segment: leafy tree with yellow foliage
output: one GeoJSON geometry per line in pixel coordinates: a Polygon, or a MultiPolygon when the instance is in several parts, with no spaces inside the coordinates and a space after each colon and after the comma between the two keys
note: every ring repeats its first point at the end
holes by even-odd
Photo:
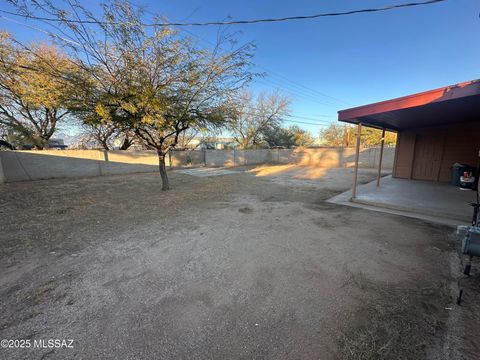
{"type": "MultiPolygon", "coordinates": [[[[328,146],[340,147],[344,146],[346,147],[355,146],[357,133],[357,127],[350,125],[344,125],[333,123],[320,131],[320,139],[323,145],[328,146]]],[[[382,134],[381,130],[368,127],[362,127],[361,134],[361,146],[378,146],[381,142],[382,134]]],[[[396,144],[396,134],[392,132],[386,131],[385,136],[384,143],[391,146],[396,144]]]]}
{"type": "Polygon", "coordinates": [[[42,149],[48,145],[48,140],[52,137],[60,122],[65,121],[70,112],[69,108],[74,98],[75,86],[72,80],[78,73],[78,68],[69,60],[67,56],[59,52],[57,48],[47,45],[36,46],[29,49],[18,44],[6,33],[2,32],[0,36],[0,122],[9,133],[13,133],[25,143],[33,145],[38,149],[42,149]]]}

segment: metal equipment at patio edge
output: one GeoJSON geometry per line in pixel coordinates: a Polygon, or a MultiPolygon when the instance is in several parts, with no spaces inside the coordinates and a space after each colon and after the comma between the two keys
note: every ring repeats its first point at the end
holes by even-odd
{"type": "Polygon", "coordinates": [[[470,276],[471,264],[472,258],[475,256],[480,257],[480,231],[479,216],[480,202],[478,184],[478,178],[480,167],[477,165],[476,178],[476,202],[469,203],[473,208],[473,214],[471,224],[468,228],[465,236],[462,241],[462,245],[461,250],[463,254],[468,256],[466,264],[464,270],[464,275],[470,276]]]}

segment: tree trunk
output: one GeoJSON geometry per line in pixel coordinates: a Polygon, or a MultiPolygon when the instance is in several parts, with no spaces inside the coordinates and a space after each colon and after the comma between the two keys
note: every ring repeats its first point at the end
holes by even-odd
{"type": "Polygon", "coordinates": [[[37,135],[39,136],[34,135],[32,138],[33,146],[38,150],[44,150],[44,149],[49,147],[49,146],[48,142],[50,137],[46,135],[37,135]]]}
{"type": "Polygon", "coordinates": [[[157,151],[159,160],[159,170],[162,181],[162,190],[164,191],[169,190],[169,182],[166,169],[165,163],[165,159],[166,153],[160,152],[162,151],[157,151]]]}
{"type": "Polygon", "coordinates": [[[132,140],[127,136],[126,135],[122,143],[122,144],[119,149],[122,150],[127,150],[132,144],[132,140]]]}

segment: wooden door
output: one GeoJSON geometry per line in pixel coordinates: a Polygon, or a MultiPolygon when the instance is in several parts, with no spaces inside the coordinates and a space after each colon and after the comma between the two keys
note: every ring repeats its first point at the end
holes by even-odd
{"type": "Polygon", "coordinates": [[[416,138],[412,176],[413,179],[422,180],[438,181],[444,144],[444,136],[435,134],[418,134],[416,138]]]}

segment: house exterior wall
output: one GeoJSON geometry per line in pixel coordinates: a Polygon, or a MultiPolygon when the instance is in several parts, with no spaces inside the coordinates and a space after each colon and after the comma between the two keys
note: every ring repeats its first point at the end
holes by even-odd
{"type": "Polygon", "coordinates": [[[478,153],[480,149],[480,123],[463,123],[448,126],[421,128],[416,128],[400,131],[398,134],[398,140],[393,172],[393,176],[399,178],[425,180],[445,182],[450,181],[451,175],[451,168],[454,163],[461,163],[476,166],[479,160],[478,153]]]}
{"type": "Polygon", "coordinates": [[[399,178],[403,178],[410,179],[412,170],[414,150],[415,140],[415,132],[409,131],[402,131],[397,134],[397,143],[396,154],[394,163],[393,176],[399,178]]]}

